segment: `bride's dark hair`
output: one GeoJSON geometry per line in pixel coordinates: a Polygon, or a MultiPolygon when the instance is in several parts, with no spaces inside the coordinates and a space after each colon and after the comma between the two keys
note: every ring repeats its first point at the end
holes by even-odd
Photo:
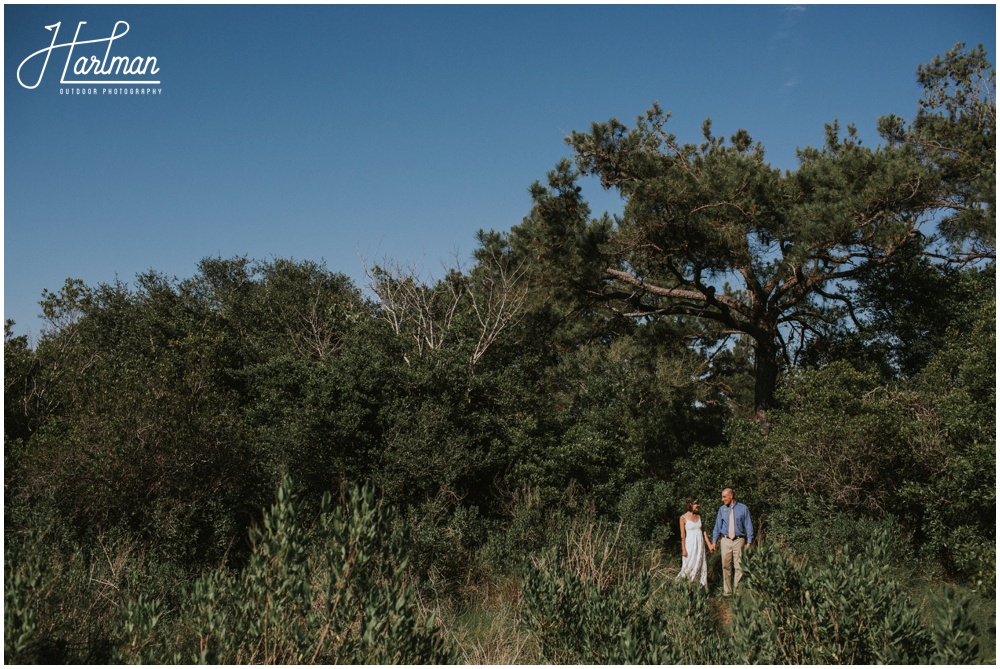
{"type": "Polygon", "coordinates": [[[686,497],[686,507],[687,511],[693,511],[694,504],[698,503],[697,498],[693,497],[686,497]]]}

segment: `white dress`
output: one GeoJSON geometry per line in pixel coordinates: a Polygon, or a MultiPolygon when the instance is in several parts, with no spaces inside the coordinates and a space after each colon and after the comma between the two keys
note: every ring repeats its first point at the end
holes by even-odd
{"type": "Polygon", "coordinates": [[[693,582],[697,580],[702,586],[707,586],[707,568],[706,549],[700,517],[695,523],[685,518],[685,529],[686,533],[685,546],[688,555],[682,559],[682,567],[676,579],[685,578],[693,582]]]}

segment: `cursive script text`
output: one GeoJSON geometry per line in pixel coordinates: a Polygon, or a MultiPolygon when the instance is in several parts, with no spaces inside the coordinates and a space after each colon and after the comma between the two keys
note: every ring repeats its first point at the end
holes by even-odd
{"type": "Polygon", "coordinates": [[[129,24],[124,21],[117,21],[109,37],[87,40],[79,40],[81,28],[88,22],[80,21],[72,42],[57,43],[61,21],[45,28],[53,33],[51,44],[25,58],[18,67],[17,78],[21,86],[28,89],[35,89],[40,85],[52,53],[55,49],[68,48],[60,84],[67,85],[119,84],[125,85],[138,84],[159,84],[160,80],[148,80],[129,77],[144,77],[157,74],[159,70],[156,57],[152,56],[144,57],[111,56],[112,44],[129,32],[129,24]],[[36,82],[31,86],[22,81],[21,71],[26,64],[44,53],[44,60],[36,82]],[[82,56],[73,61],[73,53],[75,48],[82,45],[103,43],[108,42],[103,58],[99,59],[96,55],[82,56]],[[66,78],[72,63],[72,74],[76,77],[94,77],[87,80],[70,80],[66,78]],[[105,77],[120,77],[115,81],[105,77]]]}

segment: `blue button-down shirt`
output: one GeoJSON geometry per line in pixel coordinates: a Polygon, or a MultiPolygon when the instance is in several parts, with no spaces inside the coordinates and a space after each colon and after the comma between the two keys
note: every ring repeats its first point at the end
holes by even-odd
{"type": "MultiPolygon", "coordinates": [[[[739,502],[733,502],[733,506],[735,526],[735,536],[745,536],[747,545],[752,544],[754,536],[752,522],[748,508],[743,504],[739,502]]],[[[730,508],[727,504],[720,507],[716,520],[713,533],[713,544],[718,542],[719,536],[728,536],[730,508]]]]}

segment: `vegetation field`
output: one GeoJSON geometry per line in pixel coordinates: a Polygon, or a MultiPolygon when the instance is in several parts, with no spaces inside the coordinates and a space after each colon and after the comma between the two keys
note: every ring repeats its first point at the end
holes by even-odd
{"type": "Polygon", "coordinates": [[[509,231],[482,231],[473,264],[431,282],[393,258],[370,267],[365,288],[319,263],[289,259],[205,258],[195,276],[178,280],[150,271],[133,282],[89,286],[73,278],[40,301],[48,326],[36,343],[4,330],[4,651],[10,663],[368,663],[963,664],[996,662],[996,157],[995,74],[982,49],[959,46],[917,70],[924,92],[914,119],[880,118],[881,146],[862,146],[851,127],[828,126],[826,146],[802,149],[797,171],[776,171],[744,130],[723,139],[706,122],[702,141],[682,144],[668,129],[668,115],[655,105],[631,127],[613,119],[567,138],[572,155],[532,188],[533,208],[509,231]],[[701,498],[705,525],[711,527],[725,486],[750,508],[758,539],[744,555],[744,577],[734,597],[723,597],[718,554],[710,556],[707,589],[680,581],[679,519],[688,496],[701,498]],[[626,201],[621,216],[593,216],[577,185],[580,175],[594,175],[626,201]]]}

